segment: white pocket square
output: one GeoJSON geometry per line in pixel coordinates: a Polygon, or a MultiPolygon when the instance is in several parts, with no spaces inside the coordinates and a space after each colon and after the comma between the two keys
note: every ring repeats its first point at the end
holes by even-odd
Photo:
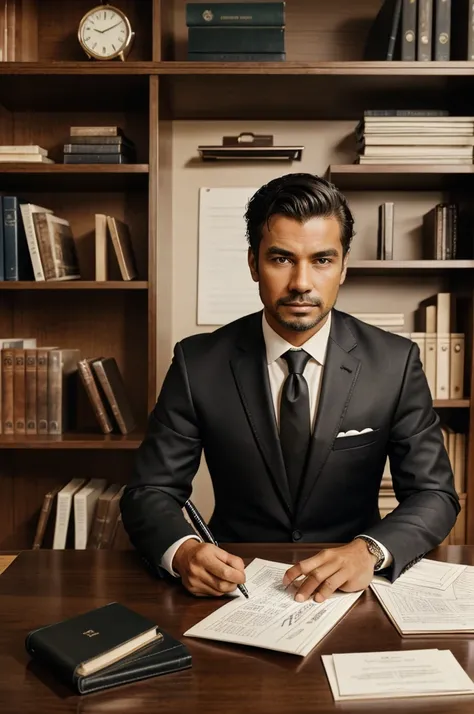
{"type": "Polygon", "coordinates": [[[356,430],[350,430],[346,432],[340,432],[338,433],[336,438],[341,438],[351,436],[360,435],[369,432],[373,431],[373,429],[368,427],[360,431],[356,430]]]}

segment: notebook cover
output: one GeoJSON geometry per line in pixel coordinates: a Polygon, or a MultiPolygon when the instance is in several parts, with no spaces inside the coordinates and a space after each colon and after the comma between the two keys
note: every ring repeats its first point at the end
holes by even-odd
{"type": "Polygon", "coordinates": [[[191,657],[183,644],[158,628],[153,622],[119,603],[113,602],[105,606],[49,626],[39,628],[28,633],[25,643],[27,651],[33,658],[47,667],[57,676],[70,685],[80,694],[91,692],[157,675],[180,670],[191,666],[191,657]],[[163,634],[163,639],[146,646],[115,663],[87,676],[78,676],[77,669],[82,662],[105,652],[154,627],[163,634]],[[85,632],[91,630],[98,632],[98,636],[84,636],[85,632]]]}

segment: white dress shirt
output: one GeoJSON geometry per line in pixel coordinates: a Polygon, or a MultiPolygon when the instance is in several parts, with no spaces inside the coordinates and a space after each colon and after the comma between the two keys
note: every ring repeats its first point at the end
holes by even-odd
{"type": "MultiPolygon", "coordinates": [[[[270,387],[277,424],[279,429],[279,420],[281,395],[284,382],[288,374],[288,364],[281,356],[290,349],[297,349],[274,331],[268,323],[263,312],[262,321],[262,327],[265,344],[270,387]]],[[[313,431],[318,406],[322,373],[326,357],[327,346],[331,327],[331,313],[329,313],[327,320],[317,333],[307,340],[302,347],[310,356],[304,371],[304,376],[308,384],[309,391],[311,427],[313,431]]],[[[179,576],[173,569],[172,564],[174,555],[182,543],[190,538],[201,540],[198,536],[188,535],[173,543],[165,552],[162,557],[161,566],[174,576],[179,576]]],[[[384,568],[391,564],[392,557],[388,550],[379,542],[372,538],[382,550],[385,557],[380,569],[384,568]]]]}

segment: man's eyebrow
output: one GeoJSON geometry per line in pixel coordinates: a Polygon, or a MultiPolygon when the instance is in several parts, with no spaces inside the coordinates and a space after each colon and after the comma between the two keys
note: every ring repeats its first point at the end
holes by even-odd
{"type": "MultiPolygon", "coordinates": [[[[283,248],[276,246],[270,246],[266,251],[266,255],[276,255],[286,257],[295,257],[294,253],[283,248]]],[[[312,254],[310,259],[315,259],[329,257],[338,257],[339,253],[337,249],[333,248],[327,248],[329,249],[322,250],[312,254]]]]}

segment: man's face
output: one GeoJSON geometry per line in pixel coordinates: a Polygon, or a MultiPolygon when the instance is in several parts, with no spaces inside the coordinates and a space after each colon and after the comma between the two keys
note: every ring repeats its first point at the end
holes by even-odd
{"type": "Polygon", "coordinates": [[[277,215],[271,218],[268,226],[263,227],[258,259],[258,270],[253,252],[249,249],[249,265],[253,280],[259,283],[259,291],[268,322],[280,335],[288,340],[296,337],[295,333],[304,333],[304,341],[316,332],[336,302],[339,288],[345,280],[347,265],[347,255],[344,260],[341,239],[341,228],[336,218],[315,217],[302,224],[288,217],[277,215]]]}

